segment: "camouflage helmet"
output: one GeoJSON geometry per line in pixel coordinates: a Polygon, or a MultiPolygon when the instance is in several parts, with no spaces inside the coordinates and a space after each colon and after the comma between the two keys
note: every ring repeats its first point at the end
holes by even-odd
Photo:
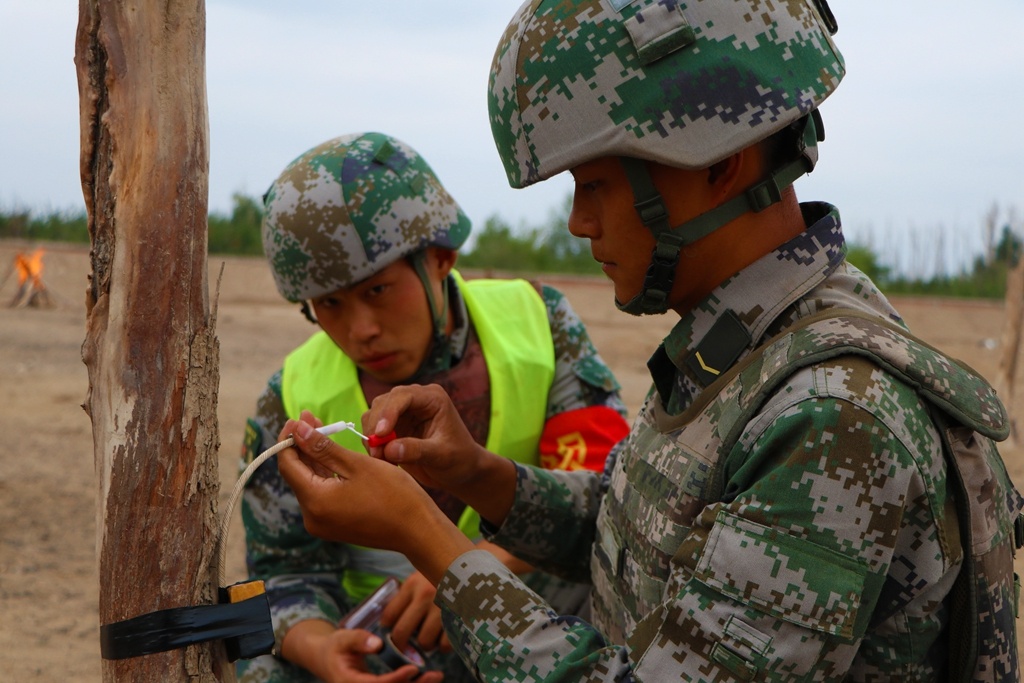
{"type": "Polygon", "coordinates": [[[290,301],[299,302],[328,294],[366,279],[396,261],[430,246],[456,250],[464,243],[470,232],[470,221],[422,157],[408,145],[392,137],[372,132],[341,136],[314,147],[289,164],[264,195],[263,246],[280,294],[290,301]]]}
{"type": "Polygon", "coordinates": [[[595,158],[607,156],[631,157],[688,169],[703,169],[803,118],[835,90],[845,72],[844,61],[832,41],[836,23],[824,0],[688,0],[529,0],[523,4],[501,37],[492,65],[488,100],[492,132],[511,186],[525,187],[595,158]]]}

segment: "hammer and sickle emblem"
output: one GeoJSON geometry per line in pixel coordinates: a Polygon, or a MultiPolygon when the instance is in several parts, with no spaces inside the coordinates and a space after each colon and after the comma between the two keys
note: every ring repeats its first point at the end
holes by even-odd
{"type": "Polygon", "coordinates": [[[542,454],[542,465],[547,469],[576,470],[583,468],[587,453],[587,445],[581,433],[578,431],[556,438],[557,449],[556,453],[542,454]]]}

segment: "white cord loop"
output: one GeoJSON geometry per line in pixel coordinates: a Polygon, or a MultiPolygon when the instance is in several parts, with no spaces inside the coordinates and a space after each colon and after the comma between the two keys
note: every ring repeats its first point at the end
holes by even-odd
{"type": "MultiPolygon", "coordinates": [[[[294,439],[290,437],[264,451],[249,464],[236,482],[220,521],[218,536],[218,585],[223,586],[225,582],[227,541],[231,517],[236,503],[248,481],[258,468],[270,458],[281,451],[294,445],[294,439]]],[[[316,430],[322,434],[329,435],[347,429],[365,440],[367,437],[355,429],[355,423],[342,421],[323,426],[316,430]]]]}

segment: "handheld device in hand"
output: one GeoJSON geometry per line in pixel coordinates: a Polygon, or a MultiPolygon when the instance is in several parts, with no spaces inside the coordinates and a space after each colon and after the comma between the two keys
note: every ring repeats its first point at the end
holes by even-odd
{"type": "Polygon", "coordinates": [[[399,582],[394,578],[388,578],[382,585],[341,620],[338,627],[364,629],[373,633],[381,638],[384,644],[381,651],[369,657],[378,661],[388,672],[410,664],[416,666],[421,673],[429,669],[426,656],[414,642],[410,641],[405,648],[399,649],[391,639],[390,630],[380,625],[379,620],[384,608],[399,590],[399,582]]]}

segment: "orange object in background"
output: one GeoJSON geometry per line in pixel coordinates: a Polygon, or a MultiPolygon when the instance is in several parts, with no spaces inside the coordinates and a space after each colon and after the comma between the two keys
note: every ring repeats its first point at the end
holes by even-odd
{"type": "Polygon", "coordinates": [[[42,279],[44,248],[39,248],[30,254],[20,253],[16,254],[14,261],[14,268],[18,278],[18,288],[16,294],[9,303],[10,307],[32,306],[37,307],[48,307],[52,305],[50,298],[42,279]]]}
{"type": "Polygon", "coordinates": [[[41,275],[43,267],[42,261],[45,250],[39,247],[29,257],[22,253],[18,253],[15,258],[15,266],[17,270],[19,286],[23,285],[30,277],[33,281],[33,284],[41,284],[41,275]]]}

